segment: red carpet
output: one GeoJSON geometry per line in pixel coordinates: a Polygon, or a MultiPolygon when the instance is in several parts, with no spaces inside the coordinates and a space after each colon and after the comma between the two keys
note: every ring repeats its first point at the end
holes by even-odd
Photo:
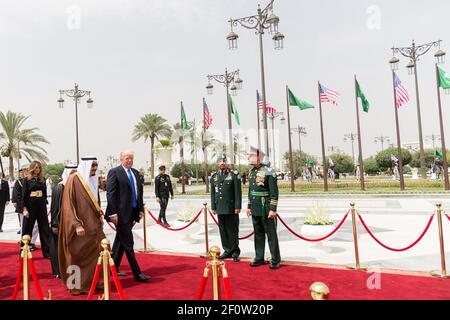
{"type": "MultiPolygon", "coordinates": [[[[331,291],[329,300],[394,300],[399,299],[412,300],[421,299],[428,300],[433,299],[450,300],[450,280],[427,277],[391,274],[381,273],[381,289],[371,290],[367,288],[367,280],[372,274],[351,271],[289,265],[283,265],[279,270],[270,270],[267,265],[256,268],[250,268],[247,261],[236,263],[227,260],[226,265],[229,273],[233,298],[239,300],[310,300],[309,287],[313,282],[320,281],[326,283],[331,291]]],[[[122,270],[130,275],[120,279],[126,296],[128,300],[189,300],[194,299],[202,276],[206,260],[200,258],[157,254],[137,254],[137,258],[144,273],[152,276],[149,283],[139,283],[134,281],[125,258],[122,270]]],[[[18,245],[10,243],[0,243],[0,299],[10,299],[14,288],[17,272],[18,245]]],[[[34,251],[33,256],[44,295],[51,290],[53,300],[68,299],[86,299],[87,295],[74,297],[67,293],[60,280],[52,279],[49,259],[42,259],[41,251],[34,251]]],[[[205,299],[211,299],[212,286],[210,281],[205,292],[205,299]]],[[[31,298],[36,299],[34,285],[30,283],[31,298]]],[[[115,292],[111,298],[119,299],[115,292]]],[[[18,298],[22,297],[20,292],[18,298]]]]}

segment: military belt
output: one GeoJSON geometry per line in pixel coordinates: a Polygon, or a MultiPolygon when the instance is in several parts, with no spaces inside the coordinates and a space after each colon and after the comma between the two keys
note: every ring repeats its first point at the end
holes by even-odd
{"type": "Polygon", "coordinates": [[[43,196],[43,192],[40,190],[36,191],[34,191],[30,193],[30,197],[41,197],[43,196]]]}
{"type": "Polygon", "coordinates": [[[253,196],[265,197],[269,196],[269,192],[262,192],[252,191],[249,193],[253,196]]]}

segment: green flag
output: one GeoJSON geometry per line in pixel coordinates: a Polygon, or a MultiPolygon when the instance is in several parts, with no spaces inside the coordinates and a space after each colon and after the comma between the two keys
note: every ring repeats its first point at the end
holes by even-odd
{"type": "Polygon", "coordinates": [[[441,159],[443,158],[443,155],[441,151],[437,150],[435,151],[435,155],[441,159]]]}
{"type": "Polygon", "coordinates": [[[369,103],[361,89],[359,84],[357,80],[356,82],[356,84],[357,98],[358,96],[361,100],[364,112],[368,113],[370,104],[369,103]]]}
{"type": "Polygon", "coordinates": [[[439,81],[439,86],[444,89],[450,89],[450,75],[446,74],[445,71],[438,67],[439,81]]]}
{"type": "Polygon", "coordinates": [[[240,125],[240,120],[239,115],[233,100],[230,95],[231,107],[231,113],[234,115],[236,123],[239,125],[240,125]]]}
{"type": "Polygon", "coordinates": [[[297,106],[301,109],[299,110],[304,110],[312,108],[314,108],[314,106],[296,97],[295,96],[290,89],[288,89],[289,103],[290,106],[297,106]]]}
{"type": "Polygon", "coordinates": [[[188,122],[187,124],[186,116],[184,111],[184,107],[182,105],[181,110],[181,121],[182,129],[187,129],[185,130],[189,129],[188,122]]]}

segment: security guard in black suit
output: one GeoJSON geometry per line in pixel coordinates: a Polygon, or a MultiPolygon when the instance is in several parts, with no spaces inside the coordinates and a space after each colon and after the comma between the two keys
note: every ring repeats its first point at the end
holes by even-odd
{"type": "Polygon", "coordinates": [[[166,169],[167,168],[163,165],[159,167],[160,174],[155,178],[155,193],[157,202],[160,204],[160,210],[158,220],[159,222],[167,227],[170,227],[166,219],[166,211],[169,199],[169,195],[173,201],[174,195],[172,184],[171,180],[169,175],[165,174],[166,169]]]}
{"type": "Polygon", "coordinates": [[[267,234],[269,247],[271,254],[270,269],[279,269],[281,260],[277,232],[277,217],[278,194],[277,177],[275,172],[269,167],[265,165],[261,161],[264,155],[259,149],[252,147],[250,151],[249,162],[253,167],[249,175],[249,186],[247,216],[252,216],[252,220],[255,233],[255,251],[256,253],[255,260],[250,263],[253,268],[265,264],[264,254],[265,252],[265,235],[267,234]]]}
{"type": "Polygon", "coordinates": [[[239,176],[228,168],[226,156],[224,155],[218,157],[217,161],[218,165],[218,170],[212,175],[210,184],[211,186],[211,208],[213,213],[218,215],[219,227],[222,245],[224,252],[218,259],[233,258],[234,263],[240,261],[239,257],[240,253],[239,242],[239,214],[242,208],[242,197],[241,180],[239,176]]]}

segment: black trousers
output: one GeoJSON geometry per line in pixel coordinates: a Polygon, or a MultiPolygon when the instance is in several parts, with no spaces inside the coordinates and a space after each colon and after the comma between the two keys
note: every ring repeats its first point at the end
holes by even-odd
{"type": "Polygon", "coordinates": [[[271,262],[277,264],[275,263],[280,263],[281,259],[277,231],[277,218],[269,219],[268,217],[256,216],[252,215],[252,220],[255,233],[254,240],[255,250],[256,254],[255,259],[257,261],[264,261],[265,247],[265,237],[267,233],[268,242],[271,255],[271,262]]]}
{"type": "Polygon", "coordinates": [[[46,210],[44,209],[37,209],[37,210],[29,208],[28,210],[29,214],[29,217],[24,217],[23,221],[22,232],[22,236],[27,235],[32,236],[33,228],[36,221],[37,221],[40,240],[42,248],[42,252],[44,257],[50,257],[50,253],[49,238],[50,236],[49,223],[46,210]]]}
{"type": "Polygon", "coordinates": [[[5,203],[0,203],[0,229],[2,229],[3,221],[4,221],[5,207],[5,203]]]}
{"type": "Polygon", "coordinates": [[[218,217],[220,235],[223,249],[225,254],[234,257],[239,257],[240,253],[239,242],[239,214],[219,214],[218,217]]]}
{"type": "Polygon", "coordinates": [[[118,224],[116,227],[117,231],[112,250],[114,263],[118,270],[122,259],[124,253],[125,253],[133,274],[135,276],[140,275],[141,271],[136,259],[134,251],[134,242],[132,230],[133,225],[131,221],[130,223],[126,224],[118,224]]]}
{"type": "Polygon", "coordinates": [[[54,232],[50,231],[50,256],[52,272],[53,276],[60,275],[59,269],[58,254],[58,235],[53,233],[54,232]]]}
{"type": "Polygon", "coordinates": [[[158,219],[161,223],[161,221],[167,223],[166,216],[166,210],[168,205],[169,197],[161,197],[160,200],[160,210],[158,219]]]}

